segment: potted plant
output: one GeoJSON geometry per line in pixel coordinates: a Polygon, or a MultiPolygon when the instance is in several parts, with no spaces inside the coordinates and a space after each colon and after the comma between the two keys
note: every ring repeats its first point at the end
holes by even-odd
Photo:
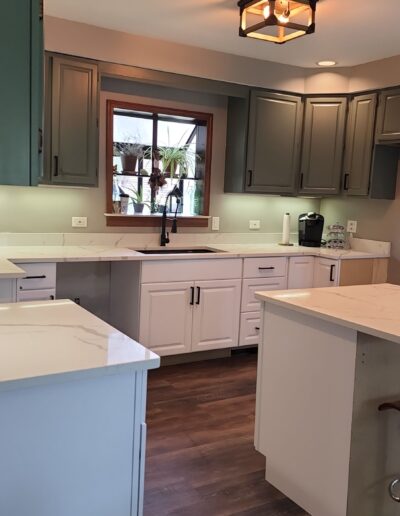
{"type": "Polygon", "coordinates": [[[135,191],[134,191],[132,196],[131,197],[133,202],[134,210],[135,213],[143,213],[143,210],[145,205],[149,205],[149,203],[145,202],[144,203],[144,199],[143,192],[135,191]]]}
{"type": "Polygon", "coordinates": [[[121,160],[122,168],[124,172],[129,172],[134,173],[136,169],[136,165],[138,160],[144,156],[144,152],[143,147],[138,141],[138,140],[130,136],[128,136],[123,144],[119,144],[119,153],[121,160]]]}
{"type": "Polygon", "coordinates": [[[194,165],[197,155],[191,149],[189,143],[178,147],[161,147],[158,149],[158,153],[164,172],[169,173],[171,178],[175,177],[182,178],[187,177],[189,170],[194,167],[194,165]]]}

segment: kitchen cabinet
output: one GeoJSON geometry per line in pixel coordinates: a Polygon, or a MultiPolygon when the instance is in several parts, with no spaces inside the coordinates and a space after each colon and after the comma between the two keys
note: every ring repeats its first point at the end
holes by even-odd
{"type": "Polygon", "coordinates": [[[257,312],[250,312],[241,314],[240,327],[239,346],[254,346],[258,345],[260,337],[260,333],[261,315],[259,311],[257,312]]]}
{"type": "Polygon", "coordinates": [[[334,195],[340,193],[346,121],[347,99],[343,97],[325,97],[321,98],[306,98],[301,168],[299,193],[304,195],[334,195]]]}
{"type": "Polygon", "coordinates": [[[301,97],[297,96],[285,95],[259,91],[252,91],[251,96],[247,153],[247,174],[245,186],[245,192],[275,194],[295,194],[297,186],[297,179],[300,159],[303,105],[301,97]]]}
{"type": "Polygon", "coordinates": [[[289,259],[288,280],[288,289],[303,289],[312,288],[314,284],[314,271],[315,261],[314,257],[306,256],[302,256],[298,257],[292,257],[289,259]]]}
{"type": "Polygon", "coordinates": [[[313,286],[314,288],[327,287],[331,287],[338,286],[339,282],[340,268],[340,260],[335,260],[323,258],[315,258],[314,267],[313,286]]]}
{"type": "Polygon", "coordinates": [[[400,142],[400,88],[380,92],[377,117],[376,134],[376,141],[379,143],[384,143],[388,144],[400,142]]]}
{"type": "Polygon", "coordinates": [[[368,195],[370,179],[372,156],[374,140],[374,131],[377,100],[377,94],[371,94],[355,96],[350,103],[349,110],[345,156],[344,175],[344,183],[343,187],[344,191],[350,195],[368,195]]]}
{"type": "Polygon", "coordinates": [[[191,351],[192,333],[192,313],[191,296],[194,296],[194,282],[174,282],[159,284],[147,284],[142,286],[141,295],[140,342],[144,345],[158,351],[162,348],[163,354],[187,353],[191,351]]]}
{"type": "Polygon", "coordinates": [[[0,41],[0,60],[2,75],[0,90],[0,108],[2,123],[0,127],[0,184],[24,186],[36,185],[41,171],[42,113],[42,96],[43,24],[43,3],[39,0],[21,0],[17,2],[3,2],[1,14],[2,26],[0,41]]]}
{"type": "Polygon", "coordinates": [[[343,184],[343,190],[347,195],[356,196],[368,196],[375,199],[394,199],[396,194],[396,186],[399,154],[396,146],[374,144],[376,110],[377,104],[377,93],[363,95],[357,95],[351,99],[350,104],[346,143],[343,184]]]}
{"type": "Polygon", "coordinates": [[[98,178],[98,124],[99,78],[97,63],[69,57],[54,55],[48,55],[46,61],[47,67],[46,74],[48,96],[46,100],[46,112],[45,173],[43,182],[59,185],[96,186],[98,178]]]}
{"type": "Polygon", "coordinates": [[[196,297],[193,314],[192,351],[199,351],[234,347],[238,345],[239,324],[237,324],[240,310],[241,280],[204,281],[195,283],[196,297]]]}
{"type": "Polygon", "coordinates": [[[0,279],[0,303],[10,303],[15,302],[16,296],[16,280],[12,279],[0,279]]]}
{"type": "Polygon", "coordinates": [[[26,272],[26,276],[17,280],[16,283],[16,300],[19,302],[25,301],[54,300],[56,297],[56,263],[21,263],[20,266],[26,272]]]}
{"type": "Polygon", "coordinates": [[[139,339],[142,344],[162,355],[169,355],[194,351],[209,350],[237,346],[238,340],[239,324],[234,322],[238,319],[240,303],[241,279],[233,280],[186,282],[179,282],[160,284],[146,284],[142,286],[141,301],[140,335],[139,339]]]}

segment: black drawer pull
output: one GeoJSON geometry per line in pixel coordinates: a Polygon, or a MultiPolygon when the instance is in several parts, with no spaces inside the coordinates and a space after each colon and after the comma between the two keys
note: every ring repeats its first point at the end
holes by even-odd
{"type": "Polygon", "coordinates": [[[194,295],[195,291],[194,287],[190,287],[191,291],[191,296],[190,305],[192,305],[193,307],[194,303],[194,295]]]}
{"type": "Polygon", "coordinates": [[[276,268],[272,266],[269,267],[259,267],[260,272],[262,270],[273,270],[276,268]]]}
{"type": "Polygon", "coordinates": [[[252,186],[253,178],[253,171],[251,170],[249,170],[248,173],[249,178],[248,183],[248,187],[251,187],[252,186]]]}
{"type": "Polygon", "coordinates": [[[46,275],[40,275],[36,276],[27,276],[24,278],[23,279],[33,280],[36,279],[46,279],[46,275]]]}
{"type": "Polygon", "coordinates": [[[197,299],[196,304],[198,305],[200,304],[201,294],[201,288],[199,287],[197,287],[197,299]]]}
{"type": "Polygon", "coordinates": [[[57,177],[59,174],[59,159],[58,155],[55,155],[54,158],[54,177],[57,177]]]}
{"type": "Polygon", "coordinates": [[[330,268],[330,281],[333,282],[335,281],[335,279],[333,275],[334,275],[334,271],[336,266],[335,265],[331,265],[330,268]]]}
{"type": "Polygon", "coordinates": [[[347,172],[344,176],[344,187],[343,187],[345,191],[348,191],[349,189],[349,175],[347,172]]]}
{"type": "Polygon", "coordinates": [[[256,326],[255,329],[256,331],[260,331],[260,327],[256,326]]]}

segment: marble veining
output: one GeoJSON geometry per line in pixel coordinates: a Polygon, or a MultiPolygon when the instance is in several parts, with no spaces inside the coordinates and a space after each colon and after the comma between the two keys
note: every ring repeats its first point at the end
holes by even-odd
{"type": "Polygon", "coordinates": [[[291,310],[309,314],[377,337],[400,343],[400,286],[389,284],[380,284],[376,285],[367,285],[280,291],[260,292],[255,296],[266,304],[270,303],[286,307],[291,310]]]}
{"type": "Polygon", "coordinates": [[[141,345],[69,300],[61,300],[50,302],[30,302],[0,305],[0,389],[10,387],[10,382],[48,378],[70,373],[83,374],[89,371],[105,372],[109,368],[129,367],[133,369],[151,369],[159,366],[159,357],[141,345]]]}

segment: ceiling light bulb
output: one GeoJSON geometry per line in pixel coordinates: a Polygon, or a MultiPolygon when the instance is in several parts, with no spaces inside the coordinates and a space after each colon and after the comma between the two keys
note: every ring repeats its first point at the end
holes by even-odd
{"type": "Polygon", "coordinates": [[[270,15],[270,6],[268,1],[264,8],[263,12],[264,18],[268,18],[270,15]]]}
{"type": "Polygon", "coordinates": [[[322,60],[317,62],[317,65],[321,67],[332,67],[338,64],[337,63],[337,62],[333,60],[322,60]]]}
{"type": "Polygon", "coordinates": [[[277,17],[279,21],[280,22],[285,24],[289,22],[290,16],[290,11],[286,10],[288,11],[285,11],[279,15],[277,17]]]}
{"type": "Polygon", "coordinates": [[[279,4],[280,4],[278,9],[275,9],[275,14],[279,22],[285,24],[289,22],[290,15],[290,11],[289,0],[280,0],[279,4]]]}

